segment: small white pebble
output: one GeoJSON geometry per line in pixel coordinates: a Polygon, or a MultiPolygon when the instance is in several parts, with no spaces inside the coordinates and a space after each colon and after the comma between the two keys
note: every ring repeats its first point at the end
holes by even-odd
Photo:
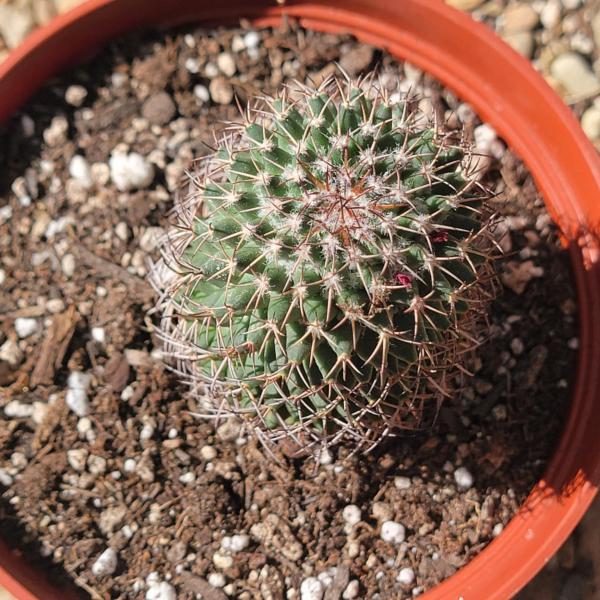
{"type": "Polygon", "coordinates": [[[129,228],[126,222],[120,221],[115,227],[115,234],[117,238],[124,242],[127,242],[129,238],[129,228]]]}
{"type": "Polygon", "coordinates": [[[154,434],[155,430],[155,426],[151,423],[146,423],[143,427],[140,432],[140,440],[147,440],[151,438],[154,434]]]}
{"type": "Polygon", "coordinates": [[[249,31],[244,35],[243,39],[245,47],[249,49],[253,49],[258,47],[260,43],[261,39],[260,35],[255,31],[249,31]]]}
{"type": "Polygon", "coordinates": [[[84,470],[86,465],[87,458],[89,454],[88,450],[84,448],[75,448],[67,451],[67,461],[70,466],[76,471],[80,472],[84,470]]]}
{"type": "Polygon", "coordinates": [[[394,478],[394,485],[397,489],[401,490],[405,490],[410,488],[412,484],[410,478],[405,476],[398,476],[394,478]]]}
{"type": "Polygon", "coordinates": [[[138,153],[133,152],[129,154],[113,153],[109,160],[109,165],[111,178],[119,191],[130,191],[134,189],[143,189],[149,187],[154,178],[154,168],[145,158],[138,153]]]}
{"type": "Polygon", "coordinates": [[[94,455],[89,455],[87,462],[89,472],[94,475],[100,475],[106,472],[107,464],[106,459],[100,456],[94,455]]]}
{"type": "Polygon", "coordinates": [[[460,490],[465,491],[472,487],[474,479],[471,473],[464,467],[458,467],[454,472],[454,478],[457,485],[460,490]]]}
{"type": "Polygon", "coordinates": [[[112,574],[116,569],[118,560],[116,552],[111,548],[107,548],[101,553],[92,566],[92,572],[95,577],[100,577],[112,574]]]}
{"type": "Polygon", "coordinates": [[[69,164],[69,174],[86,189],[92,188],[93,182],[91,169],[87,161],[83,156],[76,154],[72,158],[69,164]]]}
{"type": "Polygon", "coordinates": [[[194,482],[195,482],[196,478],[195,472],[189,471],[180,476],[179,479],[180,482],[186,484],[190,484],[194,482]]]}
{"type": "Polygon", "coordinates": [[[87,96],[88,92],[87,92],[86,88],[80,85],[71,85],[66,89],[65,96],[65,101],[70,105],[76,107],[80,107],[87,96]]]}
{"type": "Polygon", "coordinates": [[[134,389],[131,385],[127,385],[122,391],[120,397],[122,401],[126,402],[130,400],[133,397],[134,393],[134,389]]]}
{"type": "Polygon", "coordinates": [[[334,567],[326,571],[319,573],[317,577],[320,582],[322,583],[325,588],[329,588],[332,585],[337,569],[334,567]]]}
{"type": "Polygon", "coordinates": [[[21,452],[17,451],[12,453],[10,458],[13,466],[18,469],[22,469],[26,467],[28,463],[26,456],[21,452]]]}
{"type": "Polygon", "coordinates": [[[105,329],[102,327],[94,327],[91,329],[91,333],[93,340],[100,344],[104,345],[106,342],[106,336],[105,329]]]}
{"type": "Polygon", "coordinates": [[[80,434],[84,434],[91,430],[92,428],[92,424],[91,420],[87,417],[83,417],[78,420],[77,426],[77,430],[80,434]]]}
{"type": "Polygon", "coordinates": [[[7,487],[13,484],[13,478],[4,468],[0,468],[0,485],[7,487]]]}
{"type": "Polygon", "coordinates": [[[67,138],[68,128],[69,128],[67,119],[61,115],[53,117],[53,118],[48,128],[44,130],[43,135],[44,140],[48,146],[53,147],[65,142],[67,138]]]}
{"type": "Polygon", "coordinates": [[[324,587],[322,583],[317,578],[313,577],[308,578],[303,580],[300,588],[301,600],[322,600],[324,593],[324,587]]]}
{"type": "Polygon", "coordinates": [[[134,533],[134,529],[128,524],[126,524],[120,530],[126,539],[130,539],[133,537],[134,533]]]}
{"type": "Polygon", "coordinates": [[[61,268],[66,278],[71,278],[75,271],[76,264],[75,257],[71,253],[65,254],[61,260],[61,268]]]}
{"type": "Polygon", "coordinates": [[[16,400],[12,400],[5,405],[4,410],[5,415],[9,418],[28,418],[32,416],[34,411],[34,404],[27,404],[16,400]]]}
{"type": "Polygon", "coordinates": [[[38,322],[35,318],[20,317],[15,320],[14,325],[15,331],[18,337],[22,339],[30,336],[34,334],[38,329],[38,322]]]}
{"type": "Polygon", "coordinates": [[[12,206],[8,205],[4,205],[6,206],[0,207],[0,225],[5,223],[7,222],[11,219],[13,212],[12,206]]]}
{"type": "Polygon", "coordinates": [[[78,388],[79,389],[69,389],[66,394],[65,401],[68,407],[79,417],[83,417],[89,414],[90,407],[86,391],[78,388]]]}
{"type": "Polygon", "coordinates": [[[51,314],[57,314],[63,312],[65,309],[65,304],[63,300],[59,298],[49,299],[46,305],[46,310],[51,314]]]}
{"type": "Polygon", "coordinates": [[[220,70],[224,75],[228,77],[232,77],[235,73],[237,69],[236,65],[235,60],[231,53],[227,52],[223,52],[217,56],[217,65],[220,70]]]}
{"type": "Polygon", "coordinates": [[[217,452],[214,447],[209,445],[204,445],[200,450],[200,454],[203,459],[208,461],[213,460],[217,457],[217,452]]]}
{"type": "Polygon", "coordinates": [[[69,389],[80,389],[87,390],[91,382],[91,375],[80,371],[72,371],[69,375],[67,381],[67,385],[69,389]]]}
{"type": "Polygon", "coordinates": [[[204,70],[206,77],[207,77],[211,79],[217,77],[219,73],[219,71],[218,66],[211,62],[209,62],[205,65],[204,70]]]}
{"type": "Polygon", "coordinates": [[[167,435],[169,439],[173,439],[177,438],[178,434],[178,430],[175,428],[170,428],[167,435]]]}
{"type": "Polygon", "coordinates": [[[355,525],[360,522],[362,513],[359,507],[355,505],[348,505],[344,507],[342,513],[342,517],[345,522],[349,525],[355,525]]]}
{"type": "Polygon", "coordinates": [[[6,273],[4,269],[0,269],[0,286],[4,284],[6,280],[6,273]]]}
{"type": "Polygon", "coordinates": [[[150,586],[152,585],[160,582],[159,573],[155,571],[151,571],[146,578],[146,585],[150,586]]]}
{"type": "Polygon", "coordinates": [[[33,411],[31,417],[34,423],[38,425],[42,423],[46,416],[48,409],[48,405],[44,402],[36,401],[33,405],[33,411]]]}
{"type": "Polygon", "coordinates": [[[221,588],[225,586],[226,580],[223,574],[214,572],[208,575],[207,580],[210,585],[216,588],[221,588]]]}
{"type": "Polygon", "coordinates": [[[343,592],[342,596],[343,600],[353,600],[358,597],[359,591],[359,581],[355,579],[350,581],[343,592]]]}
{"type": "Polygon", "coordinates": [[[21,362],[23,358],[23,354],[15,341],[9,338],[4,343],[0,348],[0,360],[4,361],[12,366],[16,366],[21,362]]]}
{"type": "Polygon", "coordinates": [[[107,184],[110,179],[110,166],[106,163],[100,162],[96,162],[91,165],[91,174],[94,181],[98,186],[102,186],[107,184]]]}
{"type": "Polygon", "coordinates": [[[396,579],[400,583],[404,585],[409,585],[413,583],[415,578],[415,574],[413,569],[409,567],[405,567],[400,570],[396,579]]]}
{"type": "Polygon", "coordinates": [[[130,458],[125,460],[123,466],[123,470],[126,472],[132,472],[136,470],[137,464],[135,460],[130,458]]]}
{"type": "Polygon", "coordinates": [[[233,566],[234,562],[232,557],[219,552],[215,552],[212,557],[214,566],[220,569],[225,570],[230,568],[233,566]]]}
{"type": "Polygon", "coordinates": [[[147,600],[177,600],[177,595],[174,587],[167,582],[163,581],[164,582],[157,582],[150,585],[146,593],[145,598],[147,600]]]}
{"type": "Polygon", "coordinates": [[[187,59],[186,60],[184,64],[185,68],[191,73],[193,74],[197,74],[199,72],[200,68],[200,64],[198,60],[195,58],[191,57],[187,59]]]}
{"type": "Polygon", "coordinates": [[[245,49],[246,46],[242,37],[238,35],[235,35],[232,40],[231,45],[231,49],[232,51],[237,53],[245,49]]]}
{"type": "Polygon", "coordinates": [[[235,534],[231,536],[230,547],[230,551],[235,553],[240,552],[246,549],[249,545],[250,541],[250,537],[245,534],[235,534]]]}
{"type": "Polygon", "coordinates": [[[499,536],[502,532],[504,527],[502,523],[496,523],[498,524],[494,525],[492,532],[492,535],[495,537],[499,536]]]}
{"type": "Polygon", "coordinates": [[[209,91],[207,87],[201,84],[194,85],[193,91],[194,95],[198,101],[202,104],[207,103],[210,99],[210,95],[209,91]]]}
{"type": "Polygon", "coordinates": [[[380,536],[382,540],[395,544],[401,544],[405,539],[405,528],[402,524],[392,521],[385,521],[381,527],[381,531],[380,536]]]}

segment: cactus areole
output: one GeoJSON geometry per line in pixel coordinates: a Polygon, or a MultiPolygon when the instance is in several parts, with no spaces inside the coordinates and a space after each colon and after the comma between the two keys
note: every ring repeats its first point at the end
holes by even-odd
{"type": "Polygon", "coordinates": [[[177,223],[163,246],[163,258],[153,273],[161,293],[162,331],[168,352],[177,358],[177,366],[200,395],[206,415],[238,414],[267,441],[290,437],[304,449],[347,439],[357,447],[370,448],[385,436],[402,429],[419,427],[433,416],[460,368],[460,355],[477,344],[477,319],[491,293],[488,194],[476,179],[470,145],[424,115],[410,98],[397,93],[390,97],[374,79],[352,82],[333,78],[316,90],[297,85],[248,108],[241,124],[232,126],[219,141],[216,152],[203,160],[190,180],[190,195],[178,204],[177,223]]]}

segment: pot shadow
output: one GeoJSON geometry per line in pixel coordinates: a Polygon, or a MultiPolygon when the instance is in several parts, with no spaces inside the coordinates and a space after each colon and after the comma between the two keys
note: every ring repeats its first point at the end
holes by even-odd
{"type": "Polygon", "coordinates": [[[73,577],[52,556],[43,546],[32,532],[28,531],[11,504],[0,496],[0,522],[2,526],[0,542],[0,554],[2,558],[2,568],[20,581],[41,600],[45,600],[48,590],[47,585],[51,585],[54,593],[59,593],[64,600],[82,600],[89,597],[83,590],[73,585],[73,577]],[[40,573],[44,574],[43,578],[40,573]]]}
{"type": "Polygon", "coordinates": [[[600,375],[597,346],[600,333],[600,322],[598,318],[600,302],[597,296],[600,285],[600,227],[596,224],[583,227],[578,224],[567,223],[563,231],[563,243],[569,255],[573,276],[578,288],[578,327],[581,337],[574,346],[577,350],[577,359],[570,379],[568,412],[565,416],[565,424],[561,431],[561,437],[554,450],[552,460],[544,474],[544,480],[533,491],[522,511],[527,512],[535,509],[549,499],[566,500],[590,484],[594,489],[600,485],[600,469],[599,465],[600,447],[598,404],[600,400],[600,375]]]}

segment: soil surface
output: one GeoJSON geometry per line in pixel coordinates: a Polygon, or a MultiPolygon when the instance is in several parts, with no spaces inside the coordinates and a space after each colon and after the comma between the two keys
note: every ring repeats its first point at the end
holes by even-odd
{"type": "Polygon", "coordinates": [[[283,30],[190,30],[122,39],[89,63],[50,83],[12,120],[0,138],[0,258],[0,519],[4,536],[34,561],[51,566],[55,577],[71,579],[91,598],[224,598],[383,599],[414,597],[452,574],[502,531],[542,472],[561,432],[577,347],[575,297],[568,264],[533,182],[522,164],[466,106],[414,68],[350,38],[305,32],[291,23],[283,30]],[[350,457],[343,446],[314,460],[293,460],[268,454],[231,421],[213,426],[194,417],[195,403],[162,364],[147,312],[155,300],[145,278],[170,207],[194,158],[208,152],[219,122],[238,118],[236,100],[272,90],[290,78],[316,83],[336,70],[335,60],[353,77],[377,67],[389,88],[411,89],[422,97],[422,109],[445,114],[453,128],[462,126],[493,154],[486,179],[496,192],[493,207],[505,218],[500,227],[505,256],[497,265],[503,288],[490,313],[490,339],[466,365],[476,374],[444,405],[435,429],[386,442],[370,455],[350,457]],[[119,174],[110,156],[140,154],[119,174]],[[389,541],[387,521],[403,525],[406,534],[389,541]]]}

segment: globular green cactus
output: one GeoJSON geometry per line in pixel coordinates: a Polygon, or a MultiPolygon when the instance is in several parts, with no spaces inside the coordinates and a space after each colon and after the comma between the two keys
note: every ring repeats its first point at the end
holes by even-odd
{"type": "Polygon", "coordinates": [[[213,416],[236,413],[268,441],[291,437],[303,450],[349,438],[356,447],[369,447],[397,429],[419,427],[426,412],[435,413],[458,367],[457,355],[476,344],[475,318],[489,293],[489,215],[485,205],[487,194],[466,167],[471,150],[464,141],[452,142],[449,134],[419,111],[407,97],[393,102],[373,81],[343,82],[333,78],[317,90],[284,88],[276,98],[263,99],[219,140],[217,152],[206,158],[191,179],[191,194],[180,204],[176,226],[163,248],[163,260],[154,277],[161,292],[162,333],[170,352],[213,416]]]}

